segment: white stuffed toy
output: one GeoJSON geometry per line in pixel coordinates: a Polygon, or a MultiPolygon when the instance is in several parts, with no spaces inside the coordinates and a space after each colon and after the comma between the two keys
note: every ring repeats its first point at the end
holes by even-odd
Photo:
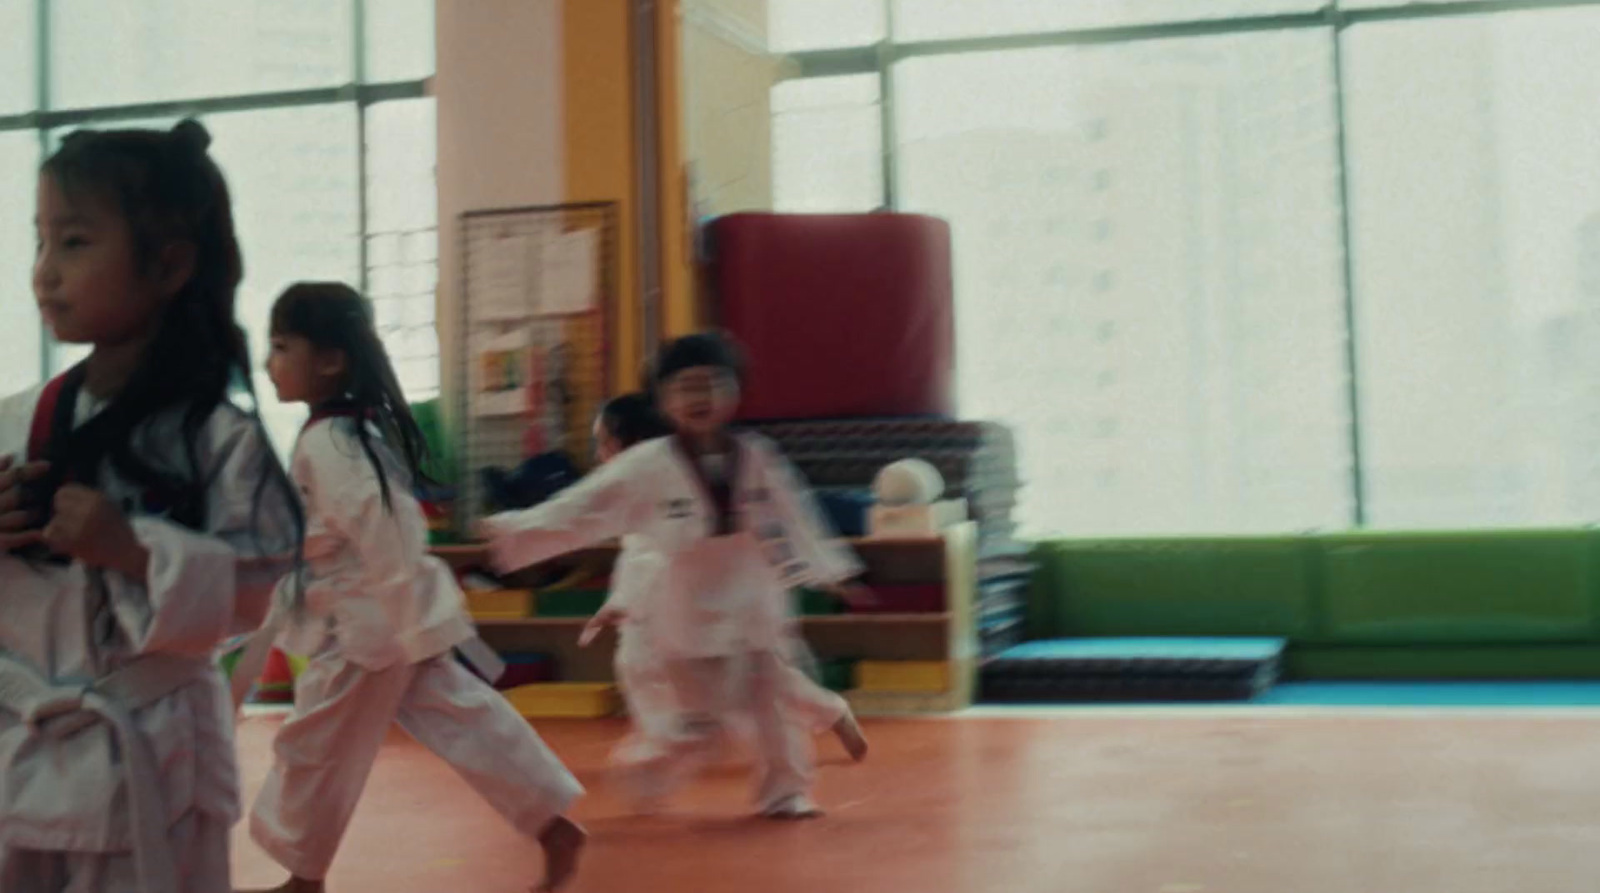
{"type": "Polygon", "coordinates": [[[944,528],[966,519],[966,500],[940,500],[946,490],[942,474],[932,464],[920,459],[905,459],[886,465],[875,477],[873,489],[877,503],[869,513],[870,535],[876,537],[912,537],[935,536],[944,528]]]}
{"type": "Polygon", "coordinates": [[[875,478],[873,489],[878,504],[891,507],[901,507],[932,504],[943,495],[945,485],[941,474],[933,465],[923,460],[914,458],[896,461],[882,468],[875,478]]]}

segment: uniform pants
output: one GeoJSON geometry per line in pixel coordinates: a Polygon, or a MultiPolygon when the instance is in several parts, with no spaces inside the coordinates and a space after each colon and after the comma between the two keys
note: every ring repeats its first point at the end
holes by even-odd
{"type": "MultiPolygon", "coordinates": [[[[0,891],[7,893],[141,893],[133,852],[96,853],[88,852],[41,852],[17,849],[0,851],[0,891]]],[[[168,830],[171,852],[181,886],[175,893],[227,893],[231,888],[229,855],[230,821],[198,810],[191,810],[168,830]]]]}
{"type": "Polygon", "coordinates": [[[679,718],[673,733],[676,741],[691,748],[707,746],[734,713],[747,713],[754,727],[756,758],[756,802],[762,811],[789,797],[806,794],[811,787],[814,763],[809,734],[797,726],[798,719],[786,704],[784,696],[790,684],[787,673],[792,668],[774,651],[754,651],[740,656],[665,660],[664,667],[678,701],[679,718]]]}
{"type": "Polygon", "coordinates": [[[372,671],[344,660],[335,643],[313,658],[297,682],[294,712],[281,728],[274,745],[275,761],[251,814],[251,837],[273,858],[298,877],[314,881],[325,878],[391,722],[397,721],[412,737],[449,763],[473,789],[527,837],[535,838],[583,792],[579,783],[505,698],[447,654],[424,661],[372,671]]]}

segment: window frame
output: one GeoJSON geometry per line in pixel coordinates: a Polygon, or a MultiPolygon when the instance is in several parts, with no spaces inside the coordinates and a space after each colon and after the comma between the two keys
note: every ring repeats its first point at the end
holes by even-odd
{"type": "Polygon", "coordinates": [[[1580,8],[1600,9],[1600,0],[1381,0],[1383,5],[1344,6],[1346,0],[1328,0],[1318,9],[1296,12],[1080,28],[1032,33],[906,41],[895,37],[895,0],[871,0],[882,5],[886,37],[871,46],[844,46],[785,53],[790,80],[872,74],[878,78],[883,175],[883,208],[899,209],[898,186],[900,142],[897,135],[895,68],[908,59],[1036,48],[1098,45],[1313,28],[1327,33],[1332,50],[1339,203],[1339,236],[1343,253],[1342,276],[1351,504],[1350,526],[1358,530],[1368,526],[1368,486],[1364,456],[1358,348],[1358,312],[1355,285],[1346,102],[1343,39],[1348,29],[1366,24],[1580,8]]]}
{"type": "MultiPolygon", "coordinates": [[[[33,131],[37,133],[40,160],[50,152],[52,133],[61,129],[154,119],[170,119],[228,113],[339,104],[353,105],[358,172],[357,180],[359,289],[365,295],[369,284],[369,210],[368,191],[367,112],[370,107],[389,101],[431,98],[430,76],[400,80],[368,81],[366,25],[368,0],[343,0],[350,23],[350,68],[347,81],[339,86],[207,96],[197,98],[75,108],[55,108],[50,81],[53,6],[50,0],[34,0],[34,39],[35,96],[32,111],[0,116],[0,132],[33,131]]],[[[40,328],[41,356],[40,381],[61,371],[53,344],[41,324],[40,328]]]]}

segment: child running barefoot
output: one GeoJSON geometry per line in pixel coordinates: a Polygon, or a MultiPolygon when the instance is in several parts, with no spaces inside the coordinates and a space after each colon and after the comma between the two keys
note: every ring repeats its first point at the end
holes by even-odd
{"type": "MultiPolygon", "coordinates": [[[[676,715],[676,702],[670,682],[653,656],[645,608],[638,598],[653,586],[664,562],[657,556],[650,554],[635,535],[625,535],[612,572],[612,584],[606,602],[581,632],[579,646],[587,646],[604,626],[617,626],[619,639],[614,659],[615,672],[633,730],[613,750],[612,761],[624,779],[639,812],[654,812],[668,786],[658,780],[642,777],[635,768],[651,759],[653,742],[669,740],[676,715]]],[[[597,461],[603,464],[633,445],[668,435],[672,429],[657,415],[648,396],[638,392],[613,399],[602,408],[593,430],[597,461]]]]}
{"type": "Polygon", "coordinates": [[[496,564],[503,569],[526,566],[606,539],[626,535],[663,561],[648,608],[652,639],[677,701],[672,733],[674,761],[706,749],[736,712],[748,711],[754,720],[759,774],[756,797],[761,814],[775,818],[808,818],[820,812],[809,797],[813,766],[807,738],[791,733],[792,714],[783,703],[789,665],[784,654],[789,630],[788,585],[803,579],[836,585],[841,595],[859,597],[860,589],[842,584],[858,575],[861,566],[846,549],[838,547],[796,476],[769,442],[753,434],[733,434],[727,427],[737,407],[741,363],[732,347],[714,334],[682,338],[665,347],[655,369],[655,389],[676,434],[633,447],[545,505],[488,519],[480,528],[492,541],[496,564]]]}
{"type": "Polygon", "coordinates": [[[453,767],[483,798],[545,851],[546,875],[540,890],[557,890],[573,875],[586,834],[564,814],[582,787],[503,697],[453,658],[456,648],[470,658],[484,650],[465,611],[462,594],[447,566],[427,553],[426,521],[409,485],[420,476],[427,448],[401,392],[364,300],[344,284],[299,284],[288,289],[273,306],[269,373],[281,400],[311,405],[314,411],[296,446],[290,472],[306,503],[305,571],[280,585],[280,606],[298,589],[304,602],[298,617],[283,615],[286,648],[313,657],[297,683],[295,707],[274,742],[276,759],[252,813],[250,828],[254,840],[293,875],[279,890],[319,892],[384,738],[394,721],[453,767]]]}
{"type": "Polygon", "coordinates": [[[242,270],[225,181],[207,152],[209,136],[191,120],[169,131],[76,132],[44,164],[39,179],[34,292],[45,323],[58,340],[93,348],[86,361],[47,385],[0,401],[0,815],[0,889],[8,893],[217,893],[229,887],[229,836],[240,810],[231,710],[212,650],[230,634],[261,623],[276,578],[290,568],[299,537],[297,503],[258,418],[232,404],[234,387],[248,389],[251,362],[233,306],[242,270]]]}
{"type": "MultiPolygon", "coordinates": [[[[669,737],[674,707],[671,687],[650,643],[649,624],[645,621],[648,599],[661,558],[645,553],[637,535],[624,536],[622,550],[618,557],[610,596],[580,636],[580,645],[589,643],[604,626],[617,626],[619,640],[615,660],[616,672],[634,730],[619,746],[613,759],[638,784],[649,784],[630,770],[649,761],[657,746],[669,737]]],[[[863,760],[868,750],[867,741],[844,698],[816,684],[799,666],[811,656],[803,640],[792,632],[785,646],[788,656],[781,693],[787,706],[814,731],[831,731],[854,761],[863,760]]],[[[649,394],[637,392],[616,397],[605,405],[596,420],[593,433],[598,459],[602,464],[641,442],[669,435],[673,429],[661,418],[649,394]]],[[[647,807],[659,798],[645,791],[634,792],[647,807]]]]}

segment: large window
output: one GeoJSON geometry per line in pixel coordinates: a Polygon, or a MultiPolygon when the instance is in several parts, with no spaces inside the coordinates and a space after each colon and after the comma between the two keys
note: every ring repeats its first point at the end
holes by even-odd
{"type": "Polygon", "coordinates": [[[1022,443],[1028,492],[1018,517],[1022,526],[1074,534],[1285,529],[1341,525],[1348,517],[1344,358],[1330,52],[1316,33],[1292,32],[1261,40],[1234,36],[914,59],[898,69],[900,204],[956,223],[958,401],[965,413],[1008,419],[1022,443]]]}
{"type": "Polygon", "coordinates": [[[38,162],[39,140],[33,131],[0,133],[0,209],[6,209],[0,216],[0,270],[5,270],[10,280],[0,290],[0,393],[13,393],[36,383],[40,378],[42,341],[39,319],[31,293],[31,270],[35,238],[32,220],[36,189],[34,170],[38,162]]]}
{"type": "Polygon", "coordinates": [[[786,77],[772,88],[774,207],[839,212],[880,204],[944,216],[954,227],[961,415],[1002,420],[1016,428],[1025,483],[1017,516],[1025,532],[1040,535],[1279,532],[1354,526],[1448,528],[1582,523],[1600,519],[1600,71],[1600,3],[1340,0],[1195,0],[834,0],[825,12],[803,0],[770,0],[768,45],[783,54],[786,77]]]}
{"type": "Polygon", "coordinates": [[[1442,526],[1464,519],[1483,524],[1592,523],[1600,517],[1600,240],[1600,8],[1368,25],[1350,29],[1345,39],[1355,298],[1369,518],[1382,526],[1442,526]]]}
{"type": "MultiPolygon", "coordinates": [[[[379,325],[412,399],[438,394],[437,347],[434,322],[437,263],[434,111],[422,82],[433,73],[433,0],[145,0],[105,4],[99,0],[0,0],[0,204],[12,210],[0,222],[0,267],[13,271],[12,285],[0,292],[0,392],[26,387],[82,355],[81,349],[45,348],[26,279],[32,243],[31,209],[41,148],[82,127],[168,126],[184,115],[200,116],[214,136],[213,154],[229,180],[246,270],[238,311],[260,365],[270,304],[285,285],[301,279],[338,279],[359,287],[372,298],[379,325]]],[[[264,415],[280,449],[291,444],[304,412],[277,404],[263,373],[255,375],[264,415]]]]}
{"type": "Polygon", "coordinates": [[[879,79],[870,75],[852,75],[835,78],[817,78],[779,82],[771,91],[773,143],[773,197],[775,210],[787,212],[830,211],[869,211],[883,205],[883,163],[879,79]]]}

